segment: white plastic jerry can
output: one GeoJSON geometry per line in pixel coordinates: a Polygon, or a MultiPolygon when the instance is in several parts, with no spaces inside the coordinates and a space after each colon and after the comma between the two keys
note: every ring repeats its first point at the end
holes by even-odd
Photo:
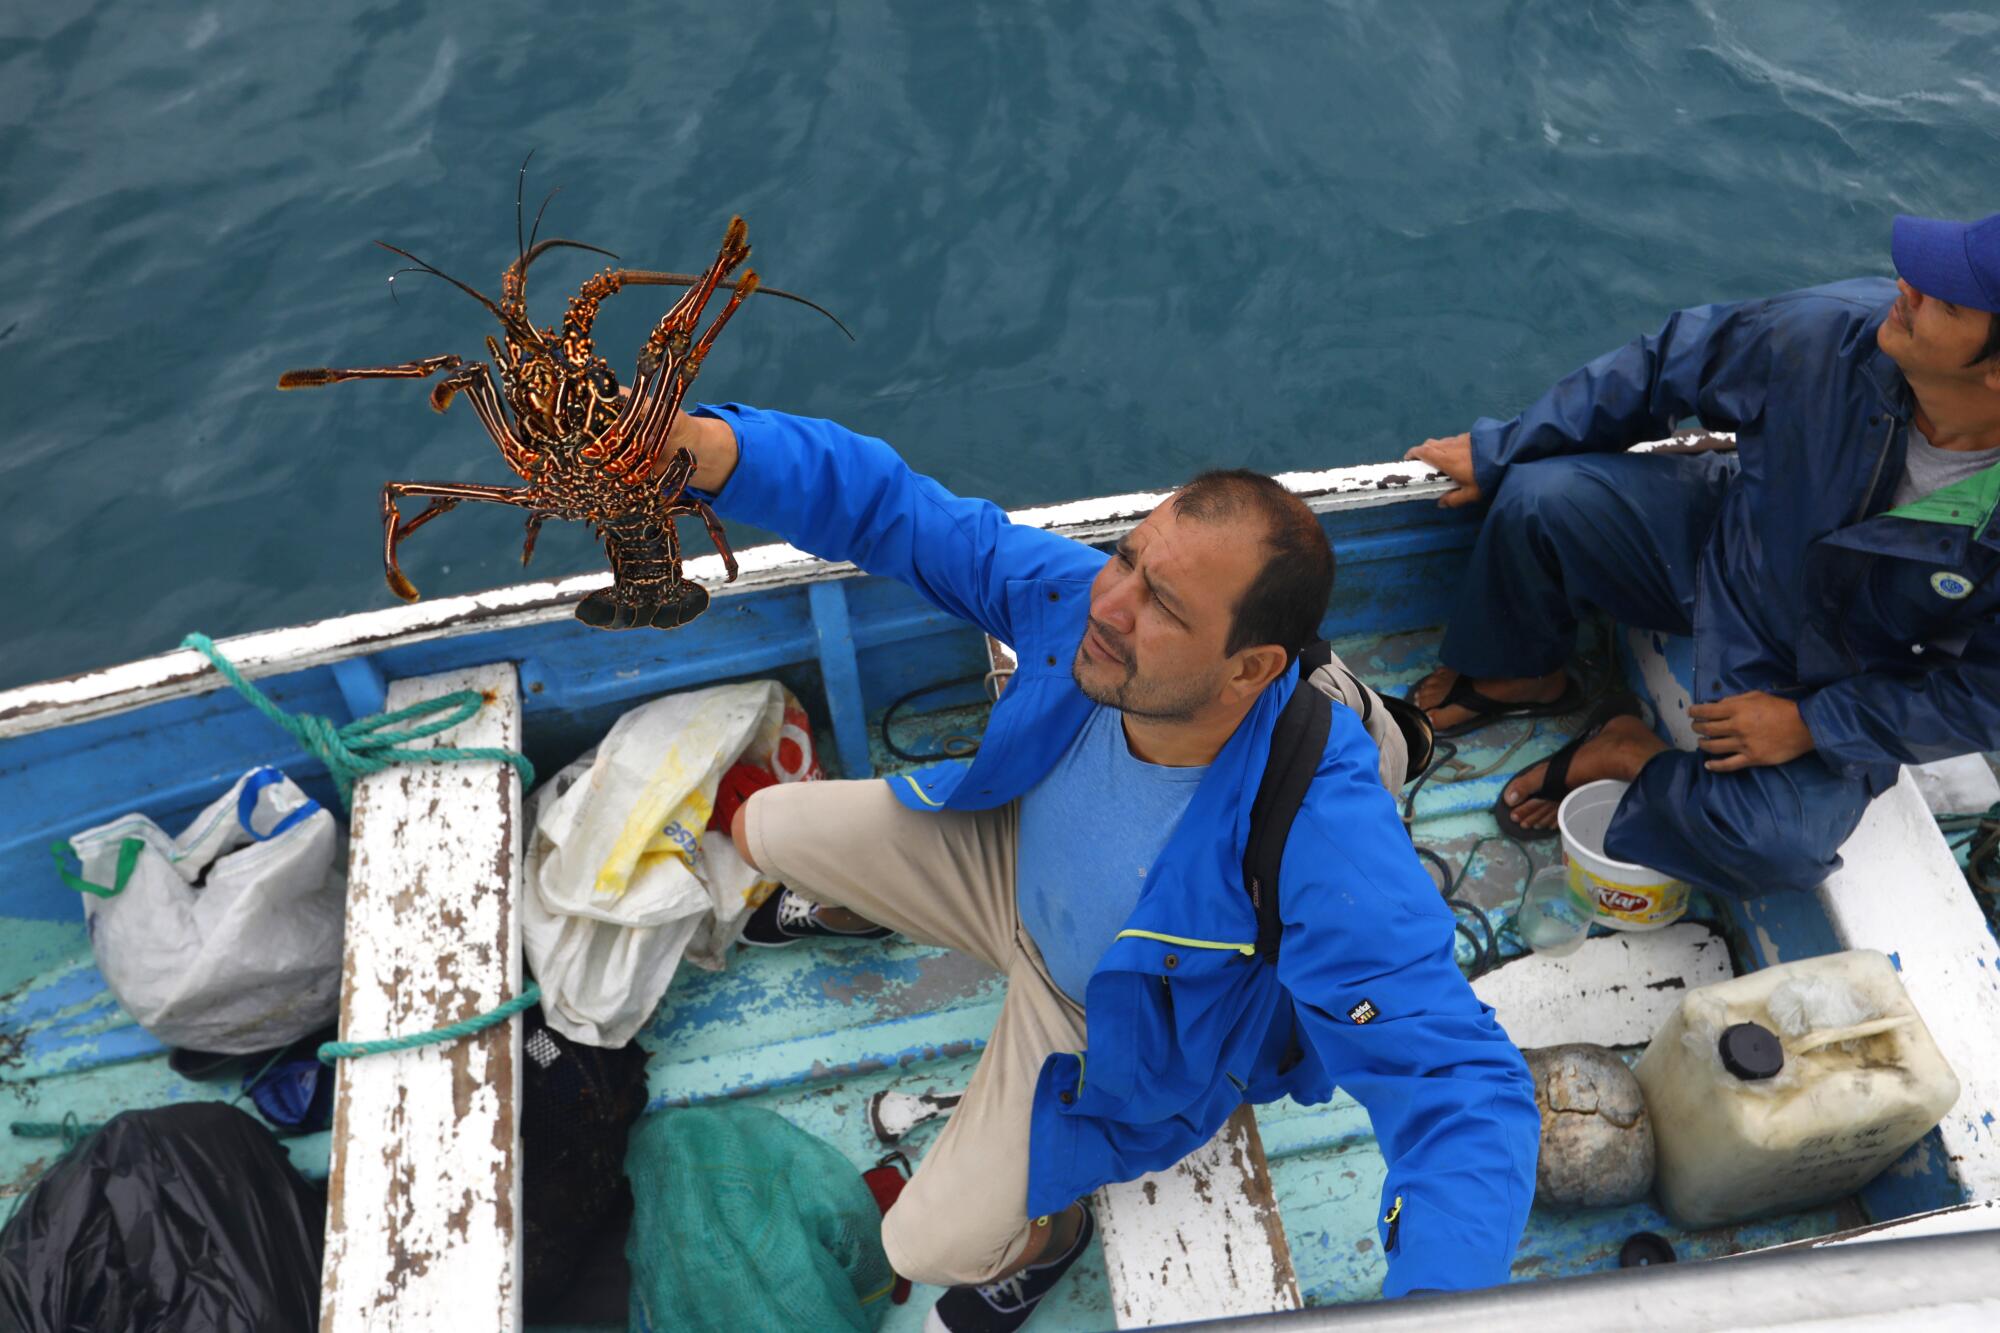
{"type": "Polygon", "coordinates": [[[1653,1125],[1657,1149],[1657,1188],[1664,1210],[1685,1227],[1709,1226],[1813,1206],[1851,1193],[1872,1179],[1938,1123],[1957,1100],[1960,1086],[1883,953],[1857,950],[1777,966],[1690,992],[1662,1026],[1635,1067],[1653,1125]]]}

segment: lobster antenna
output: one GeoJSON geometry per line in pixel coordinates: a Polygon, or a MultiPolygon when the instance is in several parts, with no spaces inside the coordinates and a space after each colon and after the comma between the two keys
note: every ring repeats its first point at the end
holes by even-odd
{"type": "MultiPolygon", "coordinates": [[[[633,284],[654,285],[692,286],[703,280],[700,275],[646,270],[622,270],[624,282],[633,284]]],[[[833,322],[852,342],[856,337],[841,320],[830,311],[809,299],[791,292],[760,285],[755,288],[756,294],[784,299],[810,308],[833,322]]],[[[738,279],[722,279],[715,285],[722,289],[735,289],[738,285],[738,279]]]]}
{"type": "Polygon", "coordinates": [[[517,178],[516,216],[517,244],[517,256],[524,256],[526,247],[521,238],[522,234],[523,193],[526,172],[535,150],[531,148],[521,164],[517,178]]]}
{"type": "Polygon", "coordinates": [[[385,241],[377,240],[377,245],[412,261],[420,271],[442,278],[480,302],[503,326],[513,332],[525,335],[524,339],[546,355],[554,355],[529,321],[524,318],[516,322],[510,322],[505,313],[485,295],[411,253],[385,241]]]}
{"type": "Polygon", "coordinates": [[[473,297],[505,324],[505,318],[498,306],[483,294],[411,253],[385,241],[377,240],[376,244],[381,247],[410,260],[419,270],[441,278],[473,297]]]}
{"type": "Polygon", "coordinates": [[[413,267],[405,267],[394,271],[390,276],[388,281],[393,303],[400,304],[394,286],[395,277],[401,274],[414,272],[419,273],[425,272],[424,269],[413,267]]]}
{"type": "Polygon", "coordinates": [[[561,247],[575,248],[604,255],[615,260],[619,258],[618,254],[596,246],[561,238],[553,238],[549,241],[534,243],[521,259],[521,270],[524,275],[526,270],[541,254],[552,248],[561,247]]]}
{"type": "Polygon", "coordinates": [[[538,234],[540,223],[548,205],[563,187],[559,185],[555,187],[547,194],[539,207],[535,221],[529,237],[529,246],[533,246],[535,238],[538,234]]]}

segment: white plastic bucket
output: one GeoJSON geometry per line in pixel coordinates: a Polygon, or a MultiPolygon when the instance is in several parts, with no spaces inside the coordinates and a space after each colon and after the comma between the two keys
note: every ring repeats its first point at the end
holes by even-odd
{"type": "Polygon", "coordinates": [[[1573,889],[1597,903],[1597,922],[1618,930],[1643,931],[1661,928],[1679,919],[1687,909],[1688,885],[1646,866],[1610,859],[1603,853],[1604,834],[1629,784],[1607,779],[1580,786],[1565,796],[1558,810],[1558,826],[1573,889]]]}

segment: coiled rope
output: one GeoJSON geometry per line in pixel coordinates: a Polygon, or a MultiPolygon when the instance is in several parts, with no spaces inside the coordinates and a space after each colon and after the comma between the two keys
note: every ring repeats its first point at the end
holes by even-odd
{"type": "MultiPolygon", "coordinates": [[[[518,769],[524,789],[533,785],[535,774],[531,762],[519,752],[496,747],[403,748],[410,742],[439,734],[471,718],[485,702],[480,692],[465,689],[392,712],[365,717],[340,726],[327,717],[284,710],[241,674],[207,635],[190,632],[181,646],[199,650],[243,697],[326,766],[344,806],[350,806],[354,781],[400,763],[434,763],[464,761],[506,762],[518,769]],[[387,729],[420,718],[429,718],[403,730],[387,729]]],[[[523,992],[491,1011],[426,1032],[372,1041],[323,1043],[316,1054],[323,1063],[438,1044],[470,1036],[510,1019],[539,1001],[539,986],[531,982],[523,992]]]]}
{"type": "Polygon", "coordinates": [[[465,689],[392,712],[365,717],[340,726],[324,716],[286,711],[245,678],[205,634],[189,633],[181,645],[202,652],[225,679],[266,718],[289,734],[327,767],[344,807],[351,805],[352,787],[358,778],[407,762],[497,761],[512,764],[520,774],[524,789],[534,784],[532,763],[519,752],[495,747],[407,749],[407,743],[441,733],[471,718],[485,702],[479,692],[465,689]],[[425,716],[431,719],[401,731],[386,729],[425,716]]]}

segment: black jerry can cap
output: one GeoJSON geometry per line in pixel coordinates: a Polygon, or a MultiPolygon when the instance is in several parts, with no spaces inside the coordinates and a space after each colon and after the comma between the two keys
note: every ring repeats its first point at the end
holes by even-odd
{"type": "Polygon", "coordinates": [[[1767,1080],[1777,1074],[1784,1068],[1784,1052],[1778,1038],[1771,1031],[1756,1023],[1738,1023],[1726,1029],[1719,1040],[1719,1055],[1726,1070],[1738,1078],[1747,1081],[1767,1080]]]}

